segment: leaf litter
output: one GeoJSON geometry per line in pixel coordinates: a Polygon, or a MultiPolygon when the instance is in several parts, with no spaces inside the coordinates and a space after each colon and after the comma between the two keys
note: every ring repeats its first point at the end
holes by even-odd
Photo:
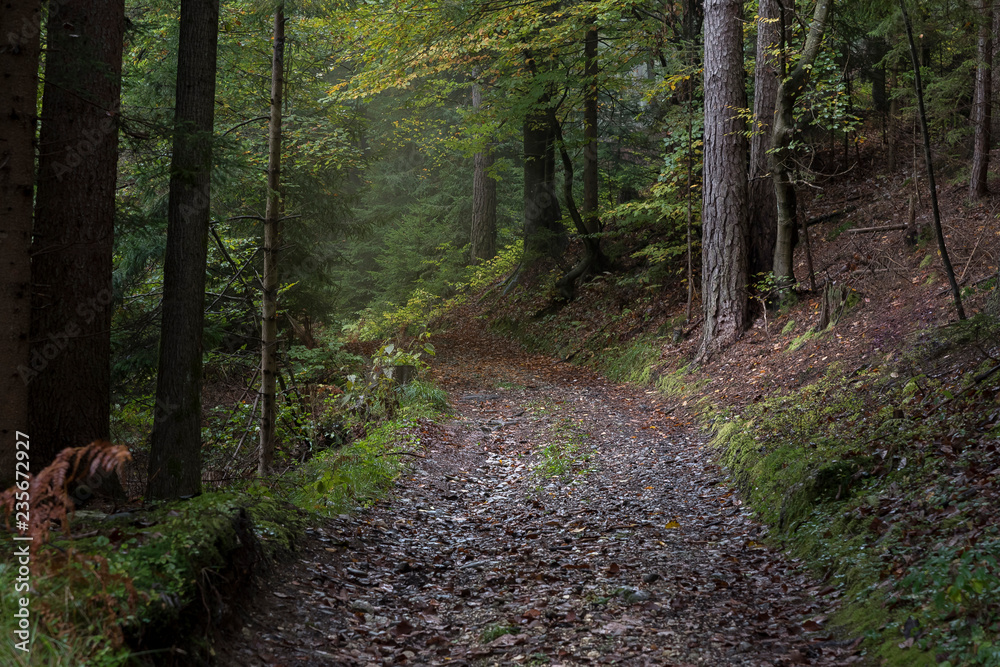
{"type": "Polygon", "coordinates": [[[272,575],[242,615],[244,624],[215,644],[219,665],[567,665],[610,664],[674,666],[843,665],[860,663],[859,638],[837,636],[825,623],[837,604],[838,591],[809,577],[796,562],[762,544],[767,530],[751,518],[695,427],[684,422],[683,411],[640,389],[609,383],[585,370],[537,356],[467,326],[438,339],[434,378],[451,396],[456,418],[444,426],[426,425],[424,454],[384,501],[350,516],[343,515],[309,530],[294,559],[272,575]],[[561,474],[543,475],[542,455],[566,459],[561,474]]]}

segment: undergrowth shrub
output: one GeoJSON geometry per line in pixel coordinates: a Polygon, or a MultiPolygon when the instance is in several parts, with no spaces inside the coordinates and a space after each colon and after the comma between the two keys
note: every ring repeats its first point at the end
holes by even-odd
{"type": "Polygon", "coordinates": [[[418,421],[402,418],[384,422],[372,429],[363,437],[338,450],[329,450],[313,458],[282,483],[287,487],[292,502],[305,509],[328,515],[341,514],[368,505],[382,495],[405,468],[407,456],[415,456],[421,442],[418,421]]]}

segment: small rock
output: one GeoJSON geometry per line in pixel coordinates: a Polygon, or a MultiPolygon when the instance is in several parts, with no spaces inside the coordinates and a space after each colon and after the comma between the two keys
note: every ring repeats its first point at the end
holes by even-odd
{"type": "Polygon", "coordinates": [[[636,590],[626,589],[622,592],[622,596],[625,603],[630,605],[643,603],[650,600],[652,596],[648,591],[642,590],[636,590]]]}
{"type": "Polygon", "coordinates": [[[660,579],[660,575],[654,572],[650,572],[642,575],[642,581],[647,584],[651,584],[655,582],[660,579]]]}
{"type": "Polygon", "coordinates": [[[373,606],[367,602],[362,600],[358,600],[351,603],[349,607],[352,611],[365,613],[370,614],[374,614],[375,610],[373,606]]]}

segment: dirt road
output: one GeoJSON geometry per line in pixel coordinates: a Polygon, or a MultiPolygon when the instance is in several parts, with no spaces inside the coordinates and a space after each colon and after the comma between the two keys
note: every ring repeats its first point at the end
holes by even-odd
{"type": "Polygon", "coordinates": [[[580,368],[525,354],[506,342],[472,336],[468,330],[437,341],[439,353],[432,369],[437,382],[449,391],[457,416],[447,426],[428,428],[423,455],[389,498],[374,507],[312,531],[293,562],[269,582],[246,614],[245,628],[220,647],[220,663],[228,665],[712,665],[842,665],[860,662],[851,637],[836,637],[826,625],[837,591],[806,576],[790,560],[762,545],[763,534],[713,461],[704,439],[675,406],[650,392],[612,385],[580,368]]]}

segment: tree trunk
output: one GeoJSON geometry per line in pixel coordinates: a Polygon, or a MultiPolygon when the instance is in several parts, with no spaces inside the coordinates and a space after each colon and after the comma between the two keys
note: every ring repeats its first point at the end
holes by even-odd
{"type": "Polygon", "coordinates": [[[264,225],[262,293],[261,402],[259,474],[263,476],[268,473],[272,464],[275,446],[276,410],[277,337],[276,314],[277,310],[279,231],[281,212],[280,186],[282,127],[282,105],[285,35],[285,17],[283,11],[283,4],[279,4],[274,13],[274,32],[272,62],[272,78],[268,143],[267,198],[264,225]]]}
{"type": "Polygon", "coordinates": [[[0,45],[0,70],[5,84],[0,88],[0,242],[0,396],[0,489],[6,489],[14,482],[17,431],[28,431],[28,387],[25,380],[30,376],[31,270],[30,256],[35,168],[34,151],[41,11],[41,2],[35,1],[8,5],[0,15],[0,37],[8,43],[0,45]]]}
{"type": "Polygon", "coordinates": [[[163,499],[198,494],[201,489],[201,421],[202,347],[208,224],[210,215],[210,191],[218,22],[218,0],[181,0],[174,134],[168,204],[168,223],[162,306],[160,349],[154,421],[150,452],[147,499],[163,499]]]}
{"type": "Polygon", "coordinates": [[[557,257],[563,253],[567,243],[566,233],[561,222],[561,212],[554,185],[555,166],[554,161],[555,139],[551,122],[551,97],[548,92],[543,92],[531,111],[525,116],[523,128],[524,164],[524,255],[529,263],[543,257],[557,257]]]}
{"type": "Polygon", "coordinates": [[[887,120],[888,148],[888,170],[893,173],[897,167],[898,144],[896,120],[899,116],[899,98],[895,95],[895,91],[897,84],[897,72],[896,65],[893,64],[890,77],[890,82],[889,87],[891,95],[887,120]]]}
{"type": "Polygon", "coordinates": [[[969,194],[974,200],[988,195],[988,172],[991,141],[992,112],[991,75],[992,44],[993,0],[981,0],[980,13],[980,24],[978,32],[977,59],[972,117],[974,132],[972,168],[970,181],[969,194]]]}
{"type": "Polygon", "coordinates": [[[791,144],[795,133],[793,111],[797,98],[808,82],[812,64],[819,51],[832,6],[834,0],[818,0],[805,44],[795,67],[781,83],[778,88],[770,155],[771,159],[770,165],[776,193],[777,215],[776,237],[773,270],[779,286],[787,290],[794,284],[793,255],[797,211],[796,196],[792,176],[792,153],[791,144]]]}
{"type": "Polygon", "coordinates": [[[748,244],[747,223],[747,173],[745,125],[733,110],[744,106],[742,3],[738,0],[705,0],[704,110],[703,244],[702,295],[704,315],[703,337],[697,358],[701,360],[737,339],[746,328],[748,317],[747,269],[748,244]]]}
{"type": "MultiPolygon", "coordinates": [[[[490,259],[496,254],[497,214],[497,205],[496,182],[488,173],[494,162],[492,147],[488,145],[482,150],[475,153],[473,159],[473,204],[471,234],[471,260],[473,264],[490,259]]],[[[478,111],[482,104],[482,91],[478,83],[474,83],[472,89],[472,108],[478,111]]]]}
{"type": "Polygon", "coordinates": [[[756,53],[754,93],[754,120],[757,124],[751,138],[749,176],[749,224],[750,234],[749,257],[749,276],[768,273],[772,270],[777,223],[775,187],[770,175],[768,151],[770,146],[775,107],[779,82],[779,58],[769,53],[778,46],[781,38],[780,29],[778,0],[760,0],[756,53]]]}
{"type": "Polygon", "coordinates": [[[591,19],[588,23],[584,46],[585,62],[585,84],[583,122],[584,149],[583,176],[583,192],[582,213],[584,224],[589,234],[597,234],[602,230],[598,214],[599,202],[598,153],[598,92],[599,88],[598,45],[598,31],[591,19]]]}
{"type": "MultiPolygon", "coordinates": [[[[47,22],[46,53],[31,273],[32,283],[31,369],[29,389],[29,415],[32,469],[36,472],[50,463],[61,450],[110,437],[110,331],[112,308],[112,266],[117,166],[117,138],[125,6],[122,1],[70,0],[53,6],[47,22]]],[[[106,493],[121,492],[116,476],[100,489],[106,493]]]]}
{"type": "Polygon", "coordinates": [[[922,132],[924,155],[936,234],[943,267],[952,290],[954,302],[959,320],[966,319],[960,291],[956,280],[945,242],[936,192],[936,186],[923,93],[920,69],[916,47],[912,32],[912,27],[904,0],[899,0],[911,53],[911,61],[914,72],[914,83],[918,106],[918,111],[922,132]]]}

